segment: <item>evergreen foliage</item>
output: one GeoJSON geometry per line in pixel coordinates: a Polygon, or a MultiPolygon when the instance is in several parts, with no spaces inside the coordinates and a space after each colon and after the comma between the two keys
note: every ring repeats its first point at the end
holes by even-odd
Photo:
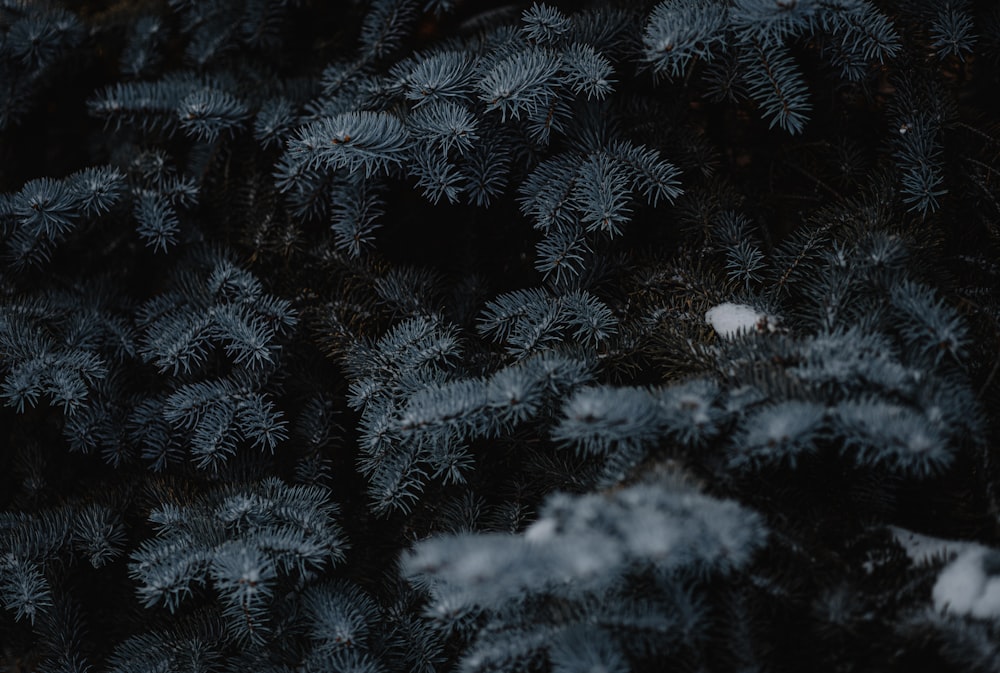
{"type": "Polygon", "coordinates": [[[992,104],[1000,70],[1000,9],[982,0],[675,0],[566,3],[453,0],[168,0],[164,2],[0,0],[0,671],[408,673],[551,671],[996,671],[1000,657],[1000,459],[997,454],[1000,351],[1000,124],[992,104]]]}

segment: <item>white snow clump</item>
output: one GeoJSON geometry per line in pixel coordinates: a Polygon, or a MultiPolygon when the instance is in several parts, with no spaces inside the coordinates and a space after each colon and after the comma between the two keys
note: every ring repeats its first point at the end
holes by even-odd
{"type": "Polygon", "coordinates": [[[724,302],[713,307],[706,312],[705,317],[706,322],[710,324],[720,336],[728,338],[733,336],[740,332],[761,329],[774,330],[777,322],[774,318],[758,311],[749,305],[724,302]]]}
{"type": "Polygon", "coordinates": [[[987,574],[984,564],[987,554],[997,554],[997,552],[981,545],[972,545],[941,571],[932,592],[934,606],[938,610],[961,616],[971,616],[977,618],[1000,618],[1000,575],[987,574]]]}

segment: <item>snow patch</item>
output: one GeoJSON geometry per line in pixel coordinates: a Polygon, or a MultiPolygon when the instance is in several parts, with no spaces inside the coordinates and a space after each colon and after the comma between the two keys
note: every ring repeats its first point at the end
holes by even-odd
{"type": "Polygon", "coordinates": [[[749,305],[726,302],[713,307],[706,312],[705,319],[715,330],[719,335],[728,338],[745,331],[766,330],[773,331],[777,321],[766,314],[758,311],[749,305]]]}
{"type": "Polygon", "coordinates": [[[550,541],[554,539],[558,528],[557,522],[551,518],[541,518],[529,526],[525,532],[525,537],[528,541],[537,543],[540,542],[550,541]]]}
{"type": "MultiPolygon", "coordinates": [[[[988,556],[1000,556],[998,552],[980,545],[972,544],[941,572],[933,589],[932,594],[935,608],[940,611],[945,611],[956,615],[980,618],[1000,618],[1000,575],[987,574],[984,564],[988,556]]],[[[992,558],[991,566],[996,566],[996,561],[992,558]]]]}

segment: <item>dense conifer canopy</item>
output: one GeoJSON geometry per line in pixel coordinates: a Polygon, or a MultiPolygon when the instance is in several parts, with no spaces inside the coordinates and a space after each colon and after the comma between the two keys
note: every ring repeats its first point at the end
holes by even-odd
{"type": "Polygon", "coordinates": [[[1000,85],[1000,5],[986,0],[654,0],[511,2],[500,0],[0,0],[0,671],[155,673],[499,673],[1000,670],[1000,256],[1000,118],[993,100],[1000,85]]]}

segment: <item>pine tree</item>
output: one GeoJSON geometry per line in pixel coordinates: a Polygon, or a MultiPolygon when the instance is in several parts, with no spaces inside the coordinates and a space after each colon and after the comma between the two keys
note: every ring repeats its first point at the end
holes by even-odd
{"type": "Polygon", "coordinates": [[[159,672],[595,671],[997,670],[1000,476],[996,454],[1000,125],[990,104],[1000,62],[1000,8],[977,0],[694,0],[500,3],[457,0],[220,0],[131,3],[0,0],[0,666],[5,670],[159,672]]]}

